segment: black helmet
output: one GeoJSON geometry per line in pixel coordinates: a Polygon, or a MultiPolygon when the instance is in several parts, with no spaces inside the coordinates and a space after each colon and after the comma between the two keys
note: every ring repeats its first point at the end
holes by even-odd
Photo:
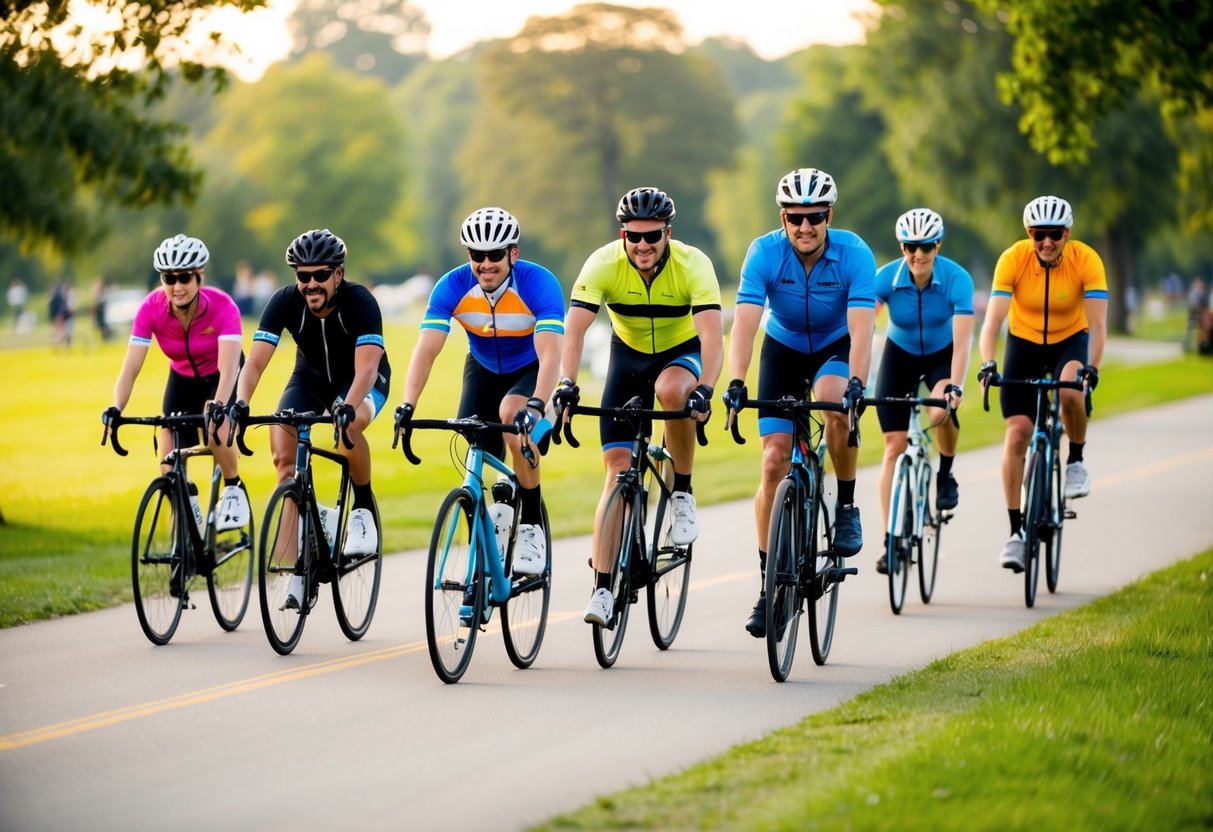
{"type": "Polygon", "coordinates": [[[327,229],[315,229],[303,233],[293,240],[286,251],[286,262],[292,267],[316,265],[343,265],[346,255],[346,247],[342,239],[327,229]]]}
{"type": "Polygon", "coordinates": [[[675,215],[675,206],[673,200],[664,192],[654,187],[640,187],[628,191],[621,199],[617,208],[616,219],[622,223],[632,220],[646,219],[671,220],[675,215]]]}

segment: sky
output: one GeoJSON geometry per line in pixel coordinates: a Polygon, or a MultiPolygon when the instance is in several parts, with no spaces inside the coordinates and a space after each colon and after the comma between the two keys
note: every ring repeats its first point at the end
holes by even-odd
{"type": "MultiPolygon", "coordinates": [[[[864,28],[854,13],[872,8],[871,0],[748,0],[739,4],[702,0],[655,0],[638,2],[611,0],[619,5],[668,8],[676,13],[684,28],[688,42],[693,45],[710,36],[731,35],[747,42],[758,56],[773,60],[816,43],[838,45],[862,41],[864,28]]],[[[577,5],[576,0],[411,0],[411,4],[422,9],[433,26],[428,49],[433,58],[446,58],[478,41],[515,35],[530,16],[557,16],[577,5]]],[[[270,8],[246,16],[220,13],[216,26],[241,45],[245,60],[232,64],[233,71],[246,80],[256,80],[269,64],[285,56],[288,44],[283,22],[295,0],[270,0],[270,8]]]]}

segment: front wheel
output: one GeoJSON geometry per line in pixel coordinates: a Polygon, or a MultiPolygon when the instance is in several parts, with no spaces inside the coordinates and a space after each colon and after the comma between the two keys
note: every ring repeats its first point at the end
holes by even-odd
{"type": "Polygon", "coordinates": [[[609,589],[614,599],[613,617],[606,626],[591,624],[595,657],[602,668],[610,668],[615,664],[622,646],[630,612],[632,587],[629,576],[632,558],[641,556],[637,541],[639,519],[638,506],[633,498],[631,486],[617,482],[610,495],[603,514],[603,526],[599,540],[600,552],[611,553],[612,563],[609,589]]]}
{"type": "MultiPolygon", "coordinates": [[[[541,504],[541,521],[547,553],[546,563],[543,573],[539,575],[521,575],[512,578],[511,596],[501,609],[501,618],[504,644],[510,661],[518,668],[523,669],[530,667],[536,659],[545,635],[551,590],[552,543],[546,505],[541,504]]],[[[511,576],[514,549],[510,546],[510,562],[506,564],[507,576],[511,576]]]]}
{"type": "Polygon", "coordinates": [[[915,550],[914,531],[914,499],[911,461],[903,456],[898,463],[890,506],[890,527],[886,536],[887,571],[890,606],[894,614],[900,614],[904,604],[915,550]]]}
{"type": "MultiPolygon", "coordinates": [[[[213,561],[208,577],[208,589],[212,610],[219,625],[226,631],[234,631],[240,624],[246,612],[251,593],[255,538],[251,510],[248,523],[240,528],[216,532],[213,522],[207,529],[208,541],[207,549],[213,561]]],[[[246,503],[249,498],[245,490],[246,503]]],[[[239,487],[244,490],[242,482],[239,487]]]]}
{"type": "Polygon", "coordinates": [[[1048,512],[1052,527],[1050,539],[1046,541],[1046,584],[1050,593],[1056,592],[1059,579],[1062,545],[1062,534],[1066,510],[1060,458],[1056,453],[1053,457],[1052,472],[1052,485],[1048,512]]]}
{"type": "Polygon", "coordinates": [[[829,510],[822,499],[823,487],[820,468],[816,468],[813,486],[809,493],[816,492],[817,496],[810,501],[812,516],[810,526],[812,537],[807,543],[805,555],[808,563],[816,565],[816,574],[811,586],[809,623],[810,645],[814,660],[817,665],[824,665],[831,649],[836,623],[839,589],[841,585],[841,571],[846,567],[844,558],[835,554],[833,548],[833,532],[829,510]]]}
{"type": "Polygon", "coordinates": [[[430,659],[436,674],[447,684],[458,682],[470,663],[479,627],[479,620],[484,603],[483,559],[478,549],[475,527],[477,502],[467,491],[461,488],[448,493],[440,509],[433,531],[428,555],[425,590],[426,630],[430,659]]]}
{"type": "Polygon", "coordinates": [[[782,481],[777,488],[772,505],[767,547],[767,560],[764,578],[764,592],[766,600],[766,650],[770,672],[777,683],[785,681],[789,675],[795,652],[802,600],[799,590],[800,581],[798,528],[801,528],[803,505],[799,505],[795,482],[790,478],[782,481]]]}
{"type": "MultiPolygon", "coordinates": [[[[651,557],[652,571],[647,587],[648,617],[650,632],[655,645],[662,650],[668,649],[677,636],[686,607],[693,545],[679,546],[672,542],[672,513],[669,507],[669,492],[654,482],[650,488],[658,489],[659,495],[653,528],[651,557]]],[[[663,469],[672,475],[672,466],[664,464],[663,469]]]]}
{"type": "Polygon", "coordinates": [[[937,573],[940,544],[944,522],[942,513],[935,508],[932,499],[932,484],[933,476],[929,466],[924,465],[921,469],[919,487],[917,496],[921,504],[921,514],[923,518],[922,539],[918,548],[919,561],[918,578],[921,598],[924,604],[929,603],[932,597],[937,573]]]}
{"type": "Polygon", "coordinates": [[[289,479],[275,490],[268,503],[260,539],[259,561],[259,594],[263,624],[269,642],[275,651],[282,655],[291,653],[299,642],[310,606],[307,590],[295,590],[301,597],[295,597],[295,605],[288,605],[288,599],[297,573],[309,585],[299,555],[308,545],[315,546],[316,531],[302,510],[302,496],[297,483],[289,479]]]}
{"type": "Polygon", "coordinates": [[[1025,603],[1028,608],[1033,607],[1036,599],[1040,568],[1040,559],[1039,555],[1042,529],[1048,509],[1047,497],[1048,473],[1044,466],[1044,453],[1038,449],[1030,455],[1025,476],[1025,515],[1023,519],[1024,539],[1024,591],[1025,603]]]}
{"type": "Polygon", "coordinates": [[[153,644],[166,645],[178,626],[186,593],[185,552],[189,542],[187,530],[183,524],[184,515],[175,508],[176,481],[171,477],[161,476],[152,481],[143,496],[136,516],[132,546],[132,582],[137,616],[143,632],[153,644]]]}
{"type": "Polygon", "coordinates": [[[377,504],[372,496],[371,511],[375,522],[377,543],[375,551],[369,554],[347,555],[335,548],[334,557],[337,564],[336,573],[337,577],[333,584],[333,595],[336,617],[343,634],[352,641],[360,640],[368,630],[376,607],[382,568],[382,530],[377,504]]]}

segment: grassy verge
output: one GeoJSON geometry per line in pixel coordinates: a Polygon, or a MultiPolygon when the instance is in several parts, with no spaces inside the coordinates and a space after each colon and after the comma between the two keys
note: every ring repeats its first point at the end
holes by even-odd
{"type": "Polygon", "coordinates": [[[880,686],[838,707],[645,787],[601,798],[576,813],[558,816],[537,829],[728,829],[795,830],[818,829],[1207,829],[1213,821],[1213,586],[1213,549],[1093,603],[1048,619],[1017,635],[966,650],[880,686]]]}

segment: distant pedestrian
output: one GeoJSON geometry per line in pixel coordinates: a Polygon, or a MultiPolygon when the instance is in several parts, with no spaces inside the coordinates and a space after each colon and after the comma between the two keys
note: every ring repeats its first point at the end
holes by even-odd
{"type": "Polygon", "coordinates": [[[6,302],[13,315],[14,332],[17,331],[28,300],[29,294],[28,288],[20,278],[14,278],[9,284],[6,294],[6,302]]]}

